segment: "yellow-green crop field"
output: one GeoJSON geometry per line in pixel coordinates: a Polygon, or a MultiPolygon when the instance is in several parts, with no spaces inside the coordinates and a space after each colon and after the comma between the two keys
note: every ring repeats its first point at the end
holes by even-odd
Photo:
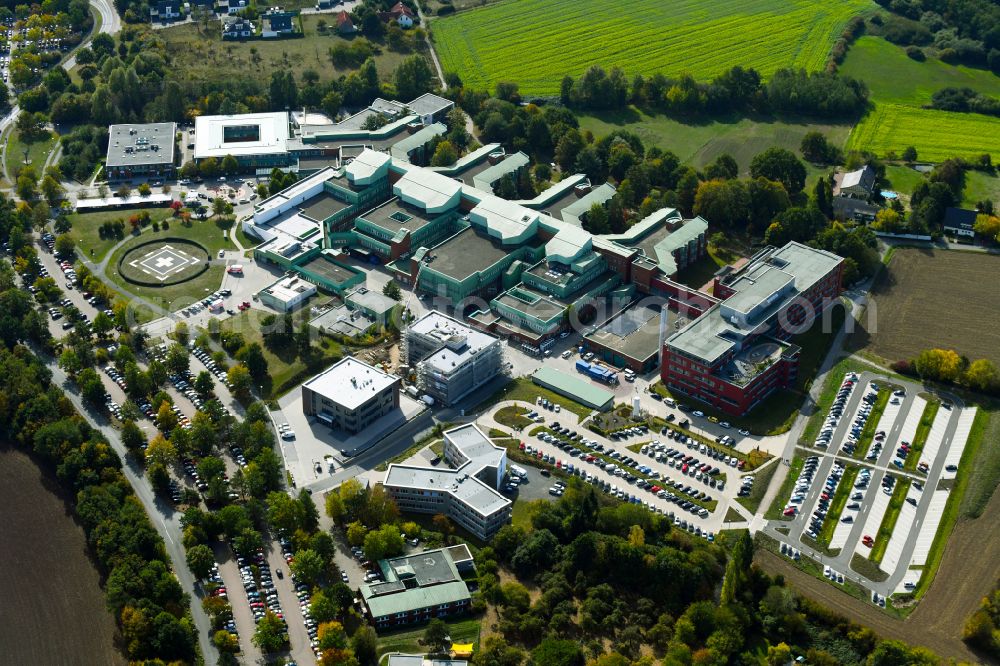
{"type": "Polygon", "coordinates": [[[766,76],[786,66],[822,71],[832,45],[849,19],[876,6],[869,0],[714,0],[633,0],[625,4],[611,0],[508,0],[432,21],[431,29],[444,70],[458,73],[467,87],[491,90],[498,81],[516,81],[524,94],[557,95],[563,75],[580,76],[590,65],[619,66],[629,75],[663,73],[669,75],[689,74],[704,81],[738,64],[754,68],[766,76]]]}
{"type": "Polygon", "coordinates": [[[854,128],[848,141],[848,149],[868,150],[882,157],[891,150],[899,156],[907,146],[915,146],[920,160],[939,161],[955,156],[973,158],[986,153],[991,154],[995,159],[1000,158],[1000,119],[978,114],[948,112],[915,107],[878,103],[854,128]]]}

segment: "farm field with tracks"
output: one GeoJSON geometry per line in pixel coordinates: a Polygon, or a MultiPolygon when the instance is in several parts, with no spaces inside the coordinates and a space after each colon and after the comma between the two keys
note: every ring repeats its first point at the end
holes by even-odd
{"type": "Polygon", "coordinates": [[[1000,297],[995,290],[985,289],[1000,268],[1000,258],[973,252],[901,249],[895,251],[885,271],[871,292],[876,308],[875,317],[861,317],[864,329],[855,333],[854,347],[866,347],[881,357],[892,361],[916,356],[921,350],[932,347],[951,348],[972,359],[987,358],[1000,364],[1000,329],[996,326],[1000,297]]]}
{"type": "Polygon", "coordinates": [[[724,0],[708,5],[698,0],[682,0],[666,4],[652,0],[635,0],[624,13],[619,4],[592,0],[511,0],[435,20],[431,28],[444,70],[458,73],[467,87],[492,89],[498,81],[516,81],[524,94],[557,95],[563,75],[580,76],[590,65],[619,66],[629,75],[662,73],[673,75],[688,73],[699,79],[709,79],[737,64],[754,68],[766,76],[781,68],[791,67],[822,70],[833,43],[851,17],[876,5],[866,0],[847,0],[836,3],[823,3],[810,0],[724,0]]]}

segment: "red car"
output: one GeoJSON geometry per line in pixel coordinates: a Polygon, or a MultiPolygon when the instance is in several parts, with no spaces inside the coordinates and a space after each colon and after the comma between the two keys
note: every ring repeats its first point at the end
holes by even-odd
{"type": "Polygon", "coordinates": [[[687,473],[688,469],[688,465],[686,464],[685,463],[682,467],[682,473],[687,473]]]}
{"type": "Polygon", "coordinates": [[[789,507],[783,511],[783,515],[786,516],[793,516],[795,515],[796,511],[794,507],[789,507]]]}
{"type": "Polygon", "coordinates": [[[524,442],[520,442],[519,447],[520,450],[525,450],[525,446],[526,446],[524,442]]]}
{"type": "Polygon", "coordinates": [[[870,548],[872,547],[874,542],[873,538],[869,535],[865,535],[862,540],[863,545],[870,548]]]}

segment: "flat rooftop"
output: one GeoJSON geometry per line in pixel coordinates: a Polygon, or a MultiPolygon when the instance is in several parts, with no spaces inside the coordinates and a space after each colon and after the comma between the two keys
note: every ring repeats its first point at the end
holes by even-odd
{"type": "Polygon", "coordinates": [[[584,405],[597,409],[603,409],[612,405],[615,397],[613,393],[598,387],[591,382],[576,375],[571,375],[547,366],[543,366],[532,375],[532,382],[541,385],[584,405]]]}
{"type": "Polygon", "coordinates": [[[321,222],[350,206],[350,204],[339,199],[324,190],[323,192],[307,200],[300,209],[302,214],[311,219],[321,222]]]}
{"type": "Polygon", "coordinates": [[[300,277],[285,277],[263,290],[275,298],[285,303],[290,302],[304,293],[316,293],[316,286],[300,277]]]}
{"type": "Polygon", "coordinates": [[[440,492],[450,494],[474,509],[483,516],[488,516],[511,505],[511,501],[463,469],[470,464],[465,465],[462,470],[394,464],[390,464],[385,477],[385,484],[390,486],[440,492]]]}
{"type": "Polygon", "coordinates": [[[108,147],[106,163],[107,167],[118,167],[123,168],[154,165],[172,165],[174,161],[176,123],[131,124],[116,124],[109,127],[108,147]]]}
{"type": "Polygon", "coordinates": [[[345,305],[339,305],[320,314],[310,320],[309,325],[318,330],[325,332],[330,332],[344,335],[348,337],[358,337],[362,335],[372,326],[376,324],[375,320],[368,317],[360,311],[352,310],[345,305]]]}
{"type": "Polygon", "coordinates": [[[327,258],[320,254],[306,262],[298,265],[297,268],[316,274],[322,277],[332,284],[343,284],[355,276],[356,272],[327,258]]]}
{"type": "Polygon", "coordinates": [[[405,204],[398,198],[394,198],[376,208],[362,214],[359,217],[383,229],[392,236],[404,229],[414,232],[425,226],[435,219],[437,215],[428,215],[415,207],[405,204]]]}
{"type": "Polygon", "coordinates": [[[232,155],[238,158],[242,156],[284,154],[289,136],[288,112],[273,112],[234,115],[200,116],[195,119],[195,143],[194,156],[195,160],[210,157],[221,159],[228,155],[232,155]]]}
{"type": "Polygon", "coordinates": [[[355,409],[367,402],[370,398],[397,383],[400,379],[352,357],[348,356],[306,382],[304,386],[330,400],[348,409],[355,409]]]}
{"type": "Polygon", "coordinates": [[[364,307],[373,312],[380,313],[385,313],[393,309],[399,302],[377,291],[372,290],[365,287],[359,287],[345,295],[345,300],[360,307],[364,307]]]}
{"type": "Polygon", "coordinates": [[[548,321],[563,314],[565,310],[565,306],[551,299],[547,296],[539,293],[522,284],[509,289],[495,299],[499,303],[515,309],[543,321],[548,321]]]}
{"type": "Polygon", "coordinates": [[[456,280],[461,281],[478,271],[484,270],[497,263],[509,254],[508,250],[484,234],[480,234],[471,228],[467,228],[434,248],[429,253],[433,260],[427,267],[456,280]]]}
{"type": "Polygon", "coordinates": [[[440,344],[441,348],[421,361],[443,374],[450,374],[455,368],[493,344],[497,342],[498,338],[471,327],[437,311],[431,311],[413,323],[409,328],[414,333],[434,339],[440,344]]]}
{"type": "Polygon", "coordinates": [[[658,306],[644,305],[634,305],[624,309],[609,319],[595,331],[586,335],[586,339],[630,358],[643,362],[659,353],[659,331],[661,310],[658,306]]]}

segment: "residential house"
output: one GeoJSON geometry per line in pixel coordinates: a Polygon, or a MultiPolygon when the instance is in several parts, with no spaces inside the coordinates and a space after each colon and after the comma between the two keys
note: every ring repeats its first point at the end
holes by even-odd
{"type": "Polygon", "coordinates": [[[220,15],[234,15],[248,7],[248,0],[216,0],[216,13],[220,15]]]}
{"type": "Polygon", "coordinates": [[[293,21],[296,14],[292,12],[285,12],[272,10],[263,15],[264,23],[264,27],[261,34],[265,38],[273,38],[285,35],[291,34],[295,31],[293,21]]]}
{"type": "Polygon", "coordinates": [[[946,234],[971,238],[975,236],[974,226],[976,219],[979,214],[977,210],[972,210],[952,207],[948,207],[945,212],[943,227],[946,234]]]}
{"type": "Polygon", "coordinates": [[[836,175],[835,180],[835,186],[833,194],[837,196],[848,197],[867,200],[874,194],[876,179],[876,172],[869,164],[855,171],[836,175]]]}
{"type": "Polygon", "coordinates": [[[165,22],[177,19],[181,16],[178,2],[170,0],[155,3],[150,6],[150,11],[151,21],[158,21],[165,22]]]}
{"type": "Polygon", "coordinates": [[[255,33],[255,28],[252,22],[246,19],[238,18],[237,19],[228,21],[223,24],[222,38],[225,40],[235,40],[253,37],[255,33]]]}
{"type": "Polygon", "coordinates": [[[337,32],[341,35],[351,35],[356,34],[357,30],[351,19],[349,14],[345,11],[340,11],[337,16],[337,32]]]}
{"type": "Polygon", "coordinates": [[[388,21],[395,21],[401,27],[405,29],[413,26],[416,17],[413,11],[401,2],[397,2],[390,10],[382,15],[383,20],[388,21]]]}

